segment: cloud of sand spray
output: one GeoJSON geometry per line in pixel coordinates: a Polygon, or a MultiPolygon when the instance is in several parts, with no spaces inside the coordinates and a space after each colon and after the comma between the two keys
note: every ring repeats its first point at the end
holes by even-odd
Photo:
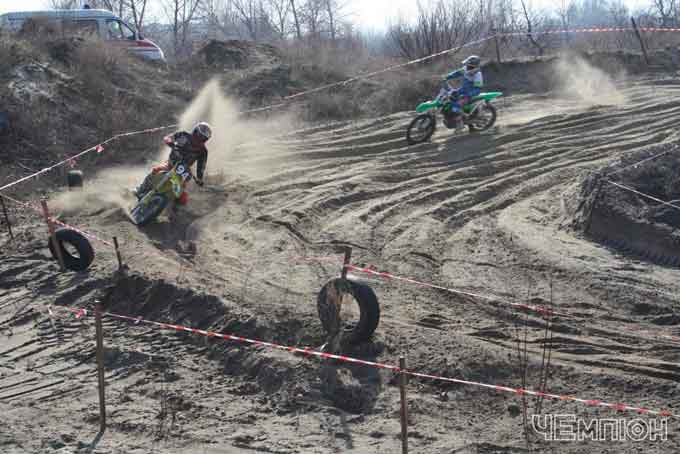
{"type": "Polygon", "coordinates": [[[594,67],[582,58],[574,55],[568,55],[558,60],[555,69],[555,92],[562,97],[575,100],[584,107],[599,105],[624,105],[627,100],[624,94],[617,89],[614,78],[600,69],[594,67]]]}
{"type": "Polygon", "coordinates": [[[260,118],[247,118],[239,112],[239,105],[224,95],[218,80],[212,79],[200,92],[189,107],[180,117],[179,124],[182,129],[189,130],[199,121],[206,121],[212,125],[213,136],[207,145],[209,152],[207,173],[223,173],[231,177],[244,177],[248,179],[266,176],[279,165],[285,151],[280,142],[270,142],[269,139],[291,128],[293,121],[287,114],[281,114],[264,120],[260,118]]]}
{"type": "MultiPolygon", "coordinates": [[[[229,179],[234,178],[254,179],[265,176],[278,166],[285,150],[279,142],[274,146],[267,139],[289,129],[293,122],[291,118],[284,114],[265,119],[246,119],[239,111],[237,103],[224,96],[218,80],[214,79],[203,88],[179,118],[179,129],[190,130],[197,121],[207,121],[213,126],[213,136],[208,144],[209,156],[207,167],[207,174],[221,173],[229,179]]],[[[136,187],[149,172],[148,166],[142,167],[121,167],[102,170],[94,179],[86,177],[86,184],[82,191],[65,192],[56,197],[52,203],[55,209],[64,214],[72,214],[104,209],[121,208],[126,212],[134,200],[131,194],[125,194],[124,189],[136,187]]],[[[169,152],[167,146],[159,144],[159,150],[155,162],[166,160],[169,152]]]]}

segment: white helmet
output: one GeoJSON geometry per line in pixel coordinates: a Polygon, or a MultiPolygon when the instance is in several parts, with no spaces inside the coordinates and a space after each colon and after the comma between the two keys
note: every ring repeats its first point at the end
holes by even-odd
{"type": "Polygon", "coordinates": [[[199,137],[204,141],[206,141],[210,139],[212,135],[212,131],[211,127],[208,123],[204,122],[199,122],[193,129],[192,134],[199,137]]]}

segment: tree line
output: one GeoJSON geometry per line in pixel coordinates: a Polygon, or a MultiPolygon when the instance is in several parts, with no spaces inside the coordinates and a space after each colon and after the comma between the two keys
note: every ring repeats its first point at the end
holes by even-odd
{"type": "Polygon", "coordinates": [[[370,34],[358,29],[349,4],[344,0],[47,0],[52,8],[80,8],[85,1],[93,8],[109,9],[134,26],[142,33],[147,33],[169,45],[172,56],[180,57],[192,52],[194,42],[209,39],[244,39],[261,42],[310,46],[328,45],[341,48],[364,47],[387,55],[413,59],[455,47],[493,33],[516,33],[540,55],[547,43],[540,32],[547,29],[604,26],[628,27],[633,14],[642,26],[678,27],[680,23],[680,0],[651,0],[647,6],[633,11],[621,0],[558,0],[548,8],[538,8],[528,0],[417,0],[416,13],[412,16],[391,17],[381,32],[370,34]]]}

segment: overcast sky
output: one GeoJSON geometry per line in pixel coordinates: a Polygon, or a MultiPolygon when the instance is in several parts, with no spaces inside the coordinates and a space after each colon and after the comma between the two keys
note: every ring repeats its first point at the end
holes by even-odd
{"type": "MultiPolygon", "coordinates": [[[[346,0],[347,12],[353,13],[352,17],[353,21],[360,24],[363,28],[384,29],[388,19],[396,17],[400,12],[406,15],[413,14],[416,7],[416,0],[346,0]]],[[[0,0],[0,14],[11,11],[21,11],[45,9],[49,0],[0,0]]],[[[529,0],[529,4],[533,4],[538,7],[550,7],[556,5],[555,0],[529,0]]],[[[634,8],[644,5],[651,4],[653,0],[624,0],[624,3],[634,8]]],[[[151,1],[155,4],[155,0],[151,1]]]]}

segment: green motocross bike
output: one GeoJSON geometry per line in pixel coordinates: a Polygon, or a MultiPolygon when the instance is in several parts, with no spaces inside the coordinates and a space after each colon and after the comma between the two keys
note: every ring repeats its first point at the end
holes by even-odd
{"type": "Polygon", "coordinates": [[[170,202],[176,202],[180,197],[184,189],[185,184],[193,177],[189,167],[183,163],[178,163],[173,166],[168,171],[158,174],[154,182],[154,188],[142,196],[130,212],[131,218],[135,224],[140,226],[148,224],[159,216],[164,210],[170,202]]]}
{"type": "MultiPolygon", "coordinates": [[[[407,141],[410,145],[424,142],[430,139],[436,129],[436,113],[440,112],[443,117],[443,123],[448,129],[455,128],[456,114],[451,109],[451,104],[457,97],[457,92],[449,89],[443,87],[435,99],[421,103],[417,106],[416,111],[419,115],[412,120],[408,127],[406,137],[407,141]]],[[[487,130],[494,125],[497,115],[496,108],[489,102],[503,94],[500,92],[487,92],[471,98],[470,102],[463,107],[461,112],[463,123],[468,126],[470,132],[487,130]]]]}

